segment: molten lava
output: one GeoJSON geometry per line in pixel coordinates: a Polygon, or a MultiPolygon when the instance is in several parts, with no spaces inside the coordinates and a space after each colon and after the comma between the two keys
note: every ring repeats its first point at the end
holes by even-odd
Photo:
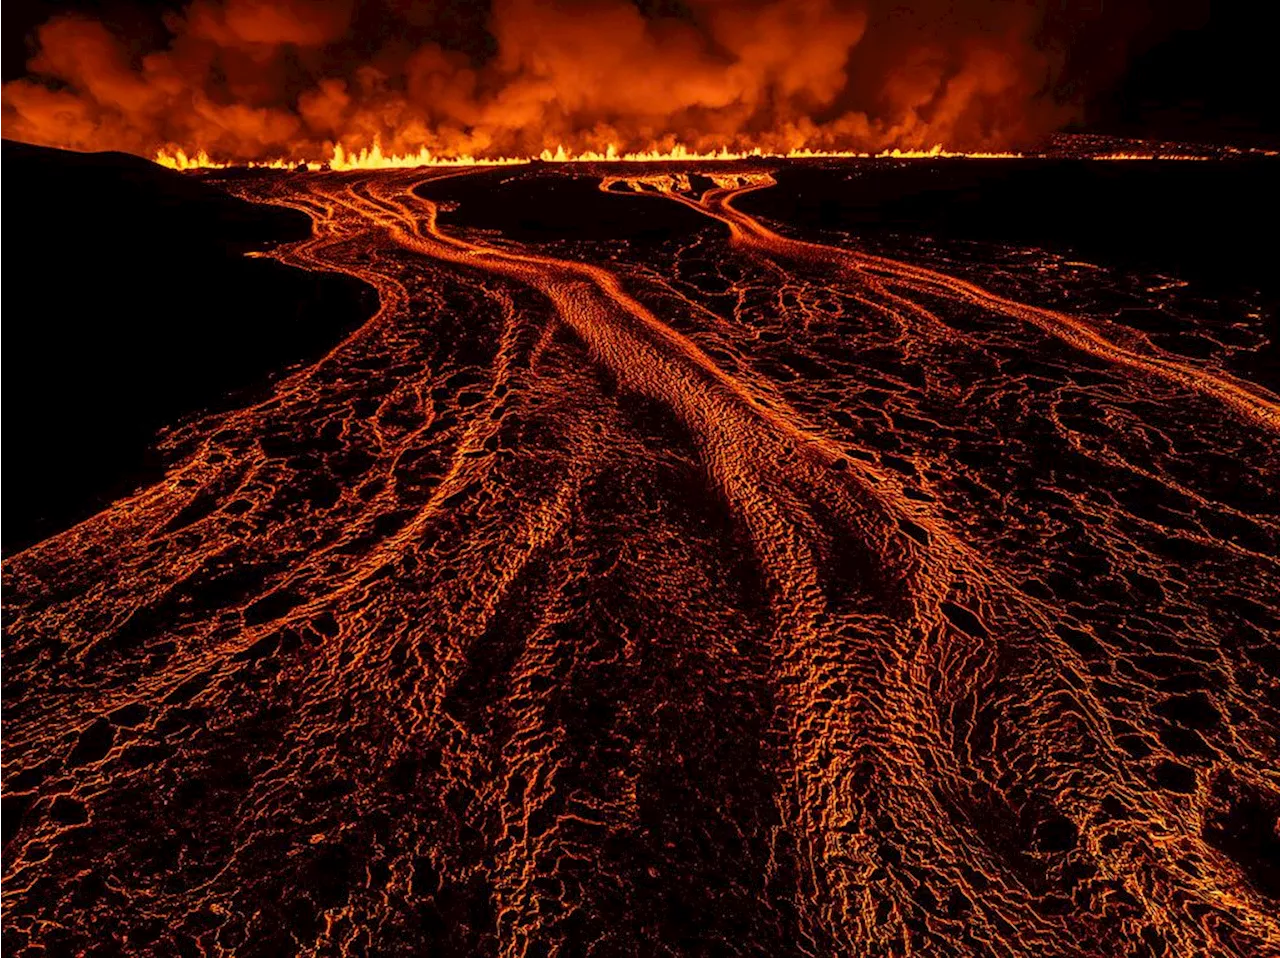
{"type": "Polygon", "coordinates": [[[638,169],[575,167],[236,174],[224,184],[244,197],[305,212],[315,235],[271,252],[285,264],[358,276],[380,292],[379,313],[317,363],[288,375],[258,404],[187,423],[167,437],[167,478],[5,563],[6,792],[24,811],[5,854],[6,942],[144,953],[760,954],[1263,955],[1280,943],[1275,849],[1280,535],[1273,494],[1280,467],[1278,397],[1224,368],[1220,327],[1182,302],[1177,284],[1142,283],[1028,250],[881,244],[831,230],[816,239],[749,213],[786,161],[638,169]],[[588,177],[587,199],[670,219],[667,239],[521,240],[465,218],[477,197],[588,177]],[[1113,304],[1133,299],[1197,334],[1203,357],[1182,356],[1120,321],[1113,304]]]}

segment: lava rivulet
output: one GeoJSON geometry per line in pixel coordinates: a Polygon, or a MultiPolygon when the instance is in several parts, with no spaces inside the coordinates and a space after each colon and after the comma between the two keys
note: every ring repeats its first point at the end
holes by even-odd
{"type": "MultiPolygon", "coordinates": [[[[1165,378],[1217,398],[1266,429],[1280,430],[1280,405],[1275,398],[1228,375],[1184,362],[1172,357],[1127,349],[1112,342],[1086,323],[1060,312],[1030,306],[993,294],[974,283],[884,257],[786,238],[732,207],[732,199],[737,194],[773,185],[773,178],[766,173],[710,177],[717,187],[705,192],[696,201],[684,195],[690,189],[688,179],[662,174],[634,177],[604,177],[600,187],[607,190],[620,183],[643,193],[648,186],[662,196],[672,197],[727,224],[734,244],[760,253],[793,261],[834,265],[864,276],[868,282],[881,281],[881,288],[898,286],[912,293],[960,300],[1032,323],[1071,346],[1108,361],[1165,378]]],[[[888,299],[925,320],[934,319],[927,309],[908,299],[891,295],[888,299]]]]}
{"type": "MultiPolygon", "coordinates": [[[[1280,808],[1277,738],[1280,525],[1273,497],[1280,461],[1276,398],[1210,359],[1182,357],[1103,315],[1130,279],[1075,279],[1070,264],[1036,253],[1034,284],[1070,291],[1079,308],[1027,304],[1025,251],[986,250],[986,265],[950,263],[948,250],[874,250],[850,236],[796,239],[733,205],[775,181],[761,163],[622,174],[607,168],[238,174],[226,188],[310,215],[314,237],[272,253],[288,264],[355,275],[378,289],[382,308],[362,328],[255,406],[186,423],[167,437],[168,477],[6,563],[6,794],[21,817],[4,863],[6,932],[71,954],[103,941],[132,952],[379,954],[636,954],[1259,955],[1280,949],[1273,825],[1280,808]],[[546,177],[593,177],[620,207],[651,191],[685,227],[666,241],[527,241],[466,225],[466,183],[491,175],[495,190],[546,177]]],[[[1140,289],[1179,316],[1176,289],[1140,289]]]]}

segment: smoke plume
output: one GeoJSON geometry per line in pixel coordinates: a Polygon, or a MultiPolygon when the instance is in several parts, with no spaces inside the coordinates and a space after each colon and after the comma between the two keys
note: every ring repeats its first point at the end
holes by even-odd
{"type": "Polygon", "coordinates": [[[229,160],[324,158],[337,144],[352,152],[379,142],[386,152],[522,156],[563,147],[569,151],[666,149],[678,143],[704,152],[724,148],[877,150],[891,148],[1005,149],[1028,141],[1069,119],[1071,108],[1055,85],[1063,59],[1043,38],[1037,11],[1022,3],[930,0],[905,9],[891,0],[692,0],[662,15],[621,0],[492,0],[481,44],[424,38],[422,25],[439,21],[433,4],[404,0],[359,4],[344,0],[196,0],[164,21],[169,38],[161,48],[140,52],[102,22],[68,14],[40,26],[26,76],[3,86],[4,135],[34,143],[84,150],[116,149],[146,155],[175,146],[229,160]]]}

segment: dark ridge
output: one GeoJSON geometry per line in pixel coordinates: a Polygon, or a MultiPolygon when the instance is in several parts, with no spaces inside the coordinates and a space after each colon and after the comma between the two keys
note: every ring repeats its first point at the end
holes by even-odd
{"type": "Polygon", "coordinates": [[[229,408],[263,389],[280,370],[317,356],[369,316],[377,304],[374,291],[350,278],[297,270],[243,254],[310,235],[310,223],[302,213],[240,201],[194,176],[171,172],[139,158],[115,153],[79,154],[4,141],[6,253],[3,450],[6,463],[2,549],[6,556],[71,526],[160,473],[161,464],[152,447],[157,430],[197,411],[229,408]]]}

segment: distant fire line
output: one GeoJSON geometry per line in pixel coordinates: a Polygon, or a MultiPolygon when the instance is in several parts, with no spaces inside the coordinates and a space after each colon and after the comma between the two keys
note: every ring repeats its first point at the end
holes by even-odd
{"type": "MultiPolygon", "coordinates": [[[[604,151],[569,152],[562,145],[554,151],[545,148],[539,155],[490,157],[468,155],[444,156],[435,154],[424,147],[415,154],[386,154],[376,140],[372,147],[351,153],[338,144],[327,161],[290,160],[283,158],[237,162],[216,160],[203,150],[191,153],[176,147],[157,151],[152,158],[159,165],[176,170],[245,168],[291,170],[295,169],[345,171],[439,167],[511,166],[541,161],[559,163],[720,161],[759,159],[1030,159],[1052,157],[1055,153],[991,152],[951,151],[938,144],[927,150],[908,150],[896,149],[875,152],[813,150],[802,148],[781,152],[761,150],[735,151],[725,148],[711,152],[696,151],[679,144],[669,149],[624,152],[611,145],[604,151]]],[[[1195,154],[1152,152],[1110,152],[1106,153],[1084,153],[1074,158],[1101,161],[1208,161],[1214,157],[1195,154]]],[[[1272,151],[1259,151],[1271,156],[1272,151]]]]}
{"type": "Polygon", "coordinates": [[[779,152],[761,150],[698,152],[678,144],[670,149],[624,152],[611,145],[604,151],[571,152],[560,146],[554,151],[546,149],[536,156],[487,158],[464,155],[453,157],[439,156],[424,148],[413,154],[385,154],[378,142],[356,153],[346,151],[339,143],[327,161],[294,161],[281,158],[263,161],[225,162],[213,159],[204,150],[191,154],[180,148],[157,151],[153,158],[159,165],[178,170],[238,168],[331,170],[338,171],[438,167],[518,165],[537,161],[590,163],[613,162],[722,161],[752,159],[830,159],[834,158],[885,159],[969,158],[974,159],[1021,159],[1025,154],[1013,152],[961,152],[948,150],[939,144],[927,150],[886,150],[879,153],[801,149],[779,152]]]}

